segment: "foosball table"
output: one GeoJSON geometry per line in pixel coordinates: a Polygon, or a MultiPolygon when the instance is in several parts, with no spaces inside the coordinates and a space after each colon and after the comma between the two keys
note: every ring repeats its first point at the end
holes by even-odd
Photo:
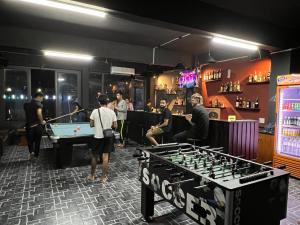
{"type": "Polygon", "coordinates": [[[152,147],[138,148],[138,153],[134,155],[139,159],[139,174],[142,185],[141,198],[141,209],[143,217],[149,222],[153,220],[155,202],[154,197],[155,193],[183,212],[199,224],[206,225],[279,225],[281,219],[286,218],[289,174],[283,170],[222,153],[222,148],[210,148],[207,146],[200,147],[189,144],[181,144],[173,143],[152,147]]]}

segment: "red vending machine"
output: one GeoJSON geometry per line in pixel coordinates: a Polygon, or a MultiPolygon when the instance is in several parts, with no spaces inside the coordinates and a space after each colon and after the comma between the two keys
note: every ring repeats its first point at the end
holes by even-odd
{"type": "Polygon", "coordinates": [[[286,165],[286,170],[291,173],[291,175],[295,177],[300,178],[300,74],[291,74],[287,75],[279,76],[277,78],[276,111],[277,118],[276,120],[275,139],[275,147],[274,158],[273,162],[274,166],[282,165],[286,165]]]}

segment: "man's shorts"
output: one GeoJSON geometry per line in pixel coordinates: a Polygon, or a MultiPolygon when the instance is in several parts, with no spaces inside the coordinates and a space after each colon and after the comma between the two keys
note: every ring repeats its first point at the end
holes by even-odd
{"type": "Polygon", "coordinates": [[[99,138],[94,138],[93,141],[92,148],[92,152],[94,156],[101,155],[103,154],[101,153],[107,153],[111,152],[113,143],[113,139],[111,138],[103,138],[97,139],[99,138]]]}
{"type": "Polygon", "coordinates": [[[154,136],[156,136],[164,133],[164,131],[160,128],[154,127],[156,128],[150,129],[150,130],[154,136]]]}

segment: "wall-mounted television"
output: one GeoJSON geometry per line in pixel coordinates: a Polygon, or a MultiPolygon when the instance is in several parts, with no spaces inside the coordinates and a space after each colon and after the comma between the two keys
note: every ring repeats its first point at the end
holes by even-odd
{"type": "Polygon", "coordinates": [[[178,82],[179,88],[191,88],[198,87],[197,72],[194,70],[185,70],[181,72],[180,73],[180,77],[178,78],[178,82]]]}

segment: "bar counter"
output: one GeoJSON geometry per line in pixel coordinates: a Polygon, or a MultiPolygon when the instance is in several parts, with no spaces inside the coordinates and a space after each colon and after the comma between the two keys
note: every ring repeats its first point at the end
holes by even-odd
{"type": "MultiPolygon", "coordinates": [[[[247,159],[256,159],[257,155],[257,150],[259,130],[258,121],[254,120],[238,120],[233,122],[229,122],[225,120],[210,120],[209,127],[209,132],[207,140],[206,139],[205,144],[214,147],[224,147],[224,153],[228,153],[232,155],[245,157],[247,159]]],[[[157,124],[159,120],[160,114],[155,113],[151,113],[140,111],[128,111],[127,122],[128,120],[128,136],[131,140],[135,141],[140,144],[144,144],[146,140],[145,135],[148,129],[153,125],[157,124]]],[[[173,115],[172,135],[176,134],[187,129],[189,129],[190,125],[185,119],[183,115],[173,115]]]]}

